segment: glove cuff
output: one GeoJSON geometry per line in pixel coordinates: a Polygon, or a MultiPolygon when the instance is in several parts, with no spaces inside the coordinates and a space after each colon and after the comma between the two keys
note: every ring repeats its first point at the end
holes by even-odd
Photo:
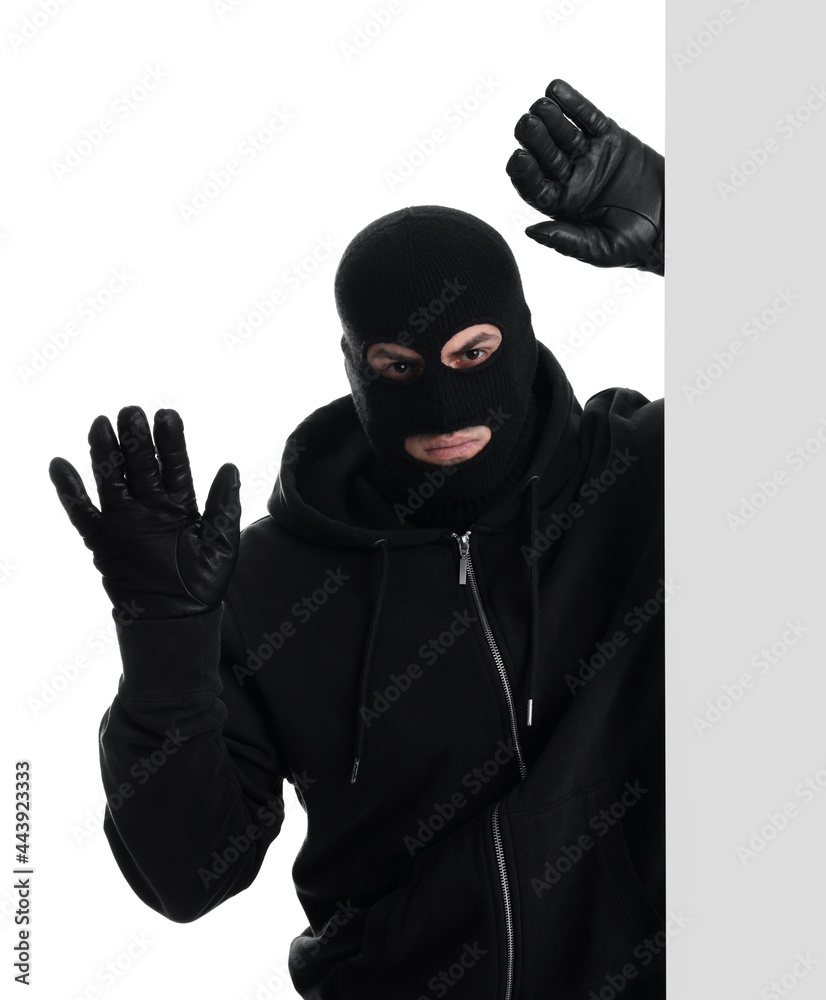
{"type": "Polygon", "coordinates": [[[220,630],[224,605],[213,610],[183,618],[162,620],[127,619],[113,610],[123,669],[118,691],[120,698],[147,701],[191,702],[194,697],[208,693],[214,698],[222,690],[219,675],[220,647],[220,630]]]}
{"type": "Polygon", "coordinates": [[[657,238],[649,250],[648,256],[645,263],[640,269],[663,276],[665,272],[665,256],[664,221],[657,238]]]}

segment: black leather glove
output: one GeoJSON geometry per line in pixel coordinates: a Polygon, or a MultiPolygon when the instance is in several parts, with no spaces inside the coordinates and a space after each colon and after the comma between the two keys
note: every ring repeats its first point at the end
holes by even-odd
{"type": "Polygon", "coordinates": [[[624,266],[664,274],[664,158],[604,114],[563,80],[556,79],[549,84],[545,98],[540,98],[516,124],[515,136],[524,148],[514,151],[505,168],[521,197],[530,205],[557,221],[537,224],[526,229],[527,236],[564,254],[599,267],[624,266]]]}
{"type": "Polygon", "coordinates": [[[49,465],[49,473],[65,511],[94,556],[94,563],[103,576],[103,586],[116,609],[127,609],[128,616],[154,620],[176,618],[202,613],[220,605],[237,561],[240,527],[239,473],[233,464],[223,464],[212,483],[202,518],[198,512],[180,416],[172,409],[159,410],[154,417],[154,446],[146,416],[140,406],[123,407],[117,418],[119,441],[107,417],[99,415],[92,424],[88,438],[101,509],[92,505],[79,474],[69,462],[56,456],[49,465]]]}

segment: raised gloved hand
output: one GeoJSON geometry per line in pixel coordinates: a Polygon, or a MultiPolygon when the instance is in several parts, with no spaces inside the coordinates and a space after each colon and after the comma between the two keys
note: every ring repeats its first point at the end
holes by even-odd
{"type": "Polygon", "coordinates": [[[49,473],[65,511],[94,555],[94,563],[103,576],[103,586],[116,609],[125,608],[129,616],[152,620],[178,618],[196,614],[220,606],[237,560],[240,531],[239,473],[233,464],[223,464],[212,483],[202,518],[198,511],[180,416],[172,409],[159,410],[154,417],[154,446],[146,416],[140,406],[123,407],[118,416],[118,440],[107,417],[97,416],[89,432],[90,451],[100,500],[100,511],[91,503],[79,474],[69,462],[56,456],[49,465],[49,473]]]}
{"type": "Polygon", "coordinates": [[[664,157],[616,124],[563,80],[556,79],[549,84],[545,98],[538,99],[516,125],[515,136],[524,148],[514,151],[505,168],[522,199],[556,221],[529,226],[525,234],[563,254],[600,267],[624,266],[664,274],[664,157]]]}

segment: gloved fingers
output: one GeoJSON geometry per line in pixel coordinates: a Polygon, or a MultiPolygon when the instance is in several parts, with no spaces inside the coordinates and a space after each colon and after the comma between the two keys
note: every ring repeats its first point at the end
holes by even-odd
{"type": "Polygon", "coordinates": [[[54,457],[49,466],[49,476],[56,489],[58,497],[72,524],[85,540],[92,530],[102,522],[101,513],[91,503],[80,476],[75,468],[63,458],[54,457]]]}
{"type": "Polygon", "coordinates": [[[159,409],[154,416],[154,437],[160,466],[163,489],[186,507],[187,513],[194,517],[197,516],[197,507],[189,460],[186,448],[183,423],[178,413],[172,409],[159,409]]]}
{"type": "Polygon", "coordinates": [[[535,115],[525,114],[518,121],[514,131],[515,138],[533,155],[542,173],[548,178],[565,183],[570,177],[573,168],[566,154],[555,143],[543,121],[535,115]]]}
{"type": "Polygon", "coordinates": [[[214,479],[209,491],[204,510],[200,533],[202,540],[210,542],[213,547],[225,555],[230,555],[237,550],[240,533],[240,519],[241,513],[240,496],[240,477],[237,467],[231,463],[225,463],[219,470],[214,479]]]}
{"type": "Polygon", "coordinates": [[[609,250],[606,237],[597,227],[577,225],[564,222],[540,223],[526,229],[526,234],[537,242],[550,247],[564,255],[599,266],[607,257],[609,250]]]}
{"type": "Polygon", "coordinates": [[[117,423],[121,451],[124,458],[126,481],[132,497],[141,502],[158,500],[162,498],[162,488],[160,472],[147,418],[141,407],[132,405],[122,408],[118,414],[117,423]]]}
{"type": "Polygon", "coordinates": [[[611,129],[611,121],[589,101],[582,95],[563,80],[555,78],[546,89],[546,96],[554,100],[574,123],[588,135],[598,137],[611,129]]]}
{"type": "Polygon", "coordinates": [[[587,140],[582,131],[578,128],[566,117],[561,108],[556,102],[545,97],[537,100],[530,108],[531,112],[541,119],[557,147],[570,156],[577,156],[583,154],[587,148],[587,140]]]}
{"type": "Polygon", "coordinates": [[[518,193],[528,204],[544,214],[552,215],[556,213],[562,188],[557,181],[548,179],[540,169],[533,155],[520,149],[514,151],[507,163],[505,169],[518,193]]]}
{"type": "Polygon", "coordinates": [[[92,466],[102,510],[129,502],[131,498],[125,478],[124,460],[119,443],[109,420],[106,416],[100,415],[92,423],[88,437],[92,466]]]}

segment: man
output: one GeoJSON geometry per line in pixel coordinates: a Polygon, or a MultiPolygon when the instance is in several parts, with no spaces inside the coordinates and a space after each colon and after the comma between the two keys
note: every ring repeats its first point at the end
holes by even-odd
{"type": "MultiPolygon", "coordinates": [[[[197,512],[180,418],[173,410],[157,412],[153,438],[138,406],[120,411],[117,437],[105,416],[95,419],[89,437],[102,511],[93,507],[73,466],[56,458],[49,469],[65,509],[93,552],[115,612],[124,667],[117,695],[100,728],[101,765],[109,806],[104,826],[118,865],[142,900],[174,921],[193,920],[251,883],[283,819],[282,781],[290,781],[308,814],[308,835],[292,874],[310,925],[291,945],[293,983],[305,998],[376,997],[569,998],[622,989],[628,998],[663,998],[663,889],[662,609],[669,592],[662,578],[662,407],[627,389],[605,390],[581,408],[555,358],[534,336],[515,261],[502,236],[473,215],[433,205],[395,211],[364,228],[345,249],[335,281],[351,393],[308,416],[288,442],[267,515],[239,533],[238,472],[225,464],[214,479],[202,518],[197,512]],[[141,758],[154,765],[146,782],[126,796],[130,768],[141,758]]],[[[521,196],[555,220],[530,228],[532,238],[595,265],[663,270],[662,158],[602,114],[563,81],[555,81],[515,129],[521,145],[506,167],[521,196]]]]}

